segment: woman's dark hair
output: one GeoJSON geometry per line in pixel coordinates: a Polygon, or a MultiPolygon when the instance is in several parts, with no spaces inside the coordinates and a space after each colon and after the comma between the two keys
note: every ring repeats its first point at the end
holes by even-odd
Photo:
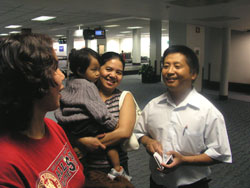
{"type": "Polygon", "coordinates": [[[103,65],[108,61],[112,59],[119,59],[122,63],[123,67],[123,71],[125,67],[125,62],[121,55],[115,52],[108,52],[104,53],[101,57],[101,66],[103,65]]]}
{"type": "Polygon", "coordinates": [[[49,91],[50,86],[54,87],[56,84],[53,77],[58,64],[52,44],[52,40],[49,36],[41,34],[15,34],[17,35],[12,35],[1,41],[0,46],[0,123],[0,130],[7,130],[12,132],[17,131],[27,130],[33,114],[33,106],[34,100],[43,98],[49,91]]]}
{"type": "Polygon", "coordinates": [[[91,60],[91,56],[97,59],[100,64],[100,57],[98,53],[93,50],[89,48],[83,48],[79,50],[73,49],[72,49],[69,55],[70,68],[72,72],[75,77],[78,77],[78,72],[80,68],[81,73],[83,74],[85,73],[87,69],[90,64],[91,60]]]}
{"type": "Polygon", "coordinates": [[[198,76],[199,70],[199,64],[198,59],[196,55],[193,50],[187,47],[188,46],[180,45],[175,45],[171,46],[167,49],[165,51],[163,55],[163,62],[165,58],[165,57],[169,55],[169,54],[176,53],[180,53],[186,57],[187,63],[190,69],[191,73],[196,73],[198,76]]]}

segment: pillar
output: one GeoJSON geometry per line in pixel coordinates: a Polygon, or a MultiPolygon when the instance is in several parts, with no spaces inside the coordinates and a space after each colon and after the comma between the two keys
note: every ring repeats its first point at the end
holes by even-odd
{"type": "MultiPolygon", "coordinates": [[[[73,48],[74,46],[74,31],[68,30],[66,31],[67,43],[67,56],[68,58],[69,54],[73,48]]],[[[69,65],[69,61],[67,61],[67,77],[69,77],[70,70],[69,65]]]]}
{"type": "Polygon", "coordinates": [[[133,36],[133,40],[132,55],[132,62],[136,64],[140,64],[141,62],[141,31],[138,29],[134,29],[132,34],[133,36]]]}
{"type": "Polygon", "coordinates": [[[97,39],[97,52],[101,55],[106,52],[106,42],[107,44],[106,39],[97,39]]]}
{"type": "Polygon", "coordinates": [[[170,47],[172,45],[187,45],[187,25],[183,23],[173,22],[174,21],[169,21],[169,43],[170,47]]]}
{"type": "Polygon", "coordinates": [[[228,99],[228,81],[229,67],[230,55],[231,37],[231,29],[229,28],[223,28],[222,51],[222,59],[220,71],[221,72],[220,77],[220,84],[219,99],[224,100],[228,99]]]}
{"type": "Polygon", "coordinates": [[[150,20],[150,58],[151,64],[154,68],[156,65],[156,75],[159,76],[161,75],[160,67],[161,67],[161,47],[161,31],[162,25],[161,20],[150,20]],[[155,61],[157,62],[155,65],[155,61]]]}

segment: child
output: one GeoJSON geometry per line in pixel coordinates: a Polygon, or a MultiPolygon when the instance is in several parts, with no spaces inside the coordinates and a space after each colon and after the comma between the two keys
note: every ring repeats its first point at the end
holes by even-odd
{"type": "MultiPolygon", "coordinates": [[[[114,130],[117,126],[118,120],[112,116],[109,112],[104,102],[102,101],[95,83],[98,79],[100,75],[99,71],[100,65],[100,56],[96,52],[91,49],[87,48],[82,49],[78,50],[73,49],[69,55],[70,68],[73,73],[73,77],[67,82],[66,87],[61,93],[62,94],[61,101],[60,109],[55,112],[55,116],[59,123],[64,129],[71,141],[73,146],[75,146],[75,151],[79,154],[78,146],[80,148],[80,144],[75,141],[83,137],[92,136],[96,136],[100,134],[114,130]]],[[[119,156],[117,151],[113,148],[109,148],[108,153],[111,163],[117,172],[121,171],[125,173],[117,173],[124,176],[129,179],[122,167],[120,165],[119,156]]],[[[83,156],[79,156],[80,159],[83,156]]],[[[106,147],[104,145],[103,149],[106,147]]]]}

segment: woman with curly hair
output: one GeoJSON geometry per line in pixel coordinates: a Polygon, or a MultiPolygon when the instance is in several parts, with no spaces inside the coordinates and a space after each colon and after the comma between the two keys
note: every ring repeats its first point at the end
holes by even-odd
{"type": "Polygon", "coordinates": [[[58,68],[58,61],[52,45],[52,41],[50,37],[40,34],[19,34],[10,36],[0,42],[0,92],[0,146],[1,150],[0,161],[1,170],[0,179],[0,187],[48,187],[51,185],[58,187],[83,187],[85,181],[85,177],[83,173],[83,168],[72,148],[62,128],[52,120],[45,118],[46,112],[54,110],[58,108],[60,103],[60,92],[63,88],[62,82],[64,79],[64,75],[58,68]]]}

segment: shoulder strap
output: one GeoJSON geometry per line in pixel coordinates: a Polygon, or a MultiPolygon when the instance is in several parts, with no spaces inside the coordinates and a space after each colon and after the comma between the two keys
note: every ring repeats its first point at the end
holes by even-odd
{"type": "Polygon", "coordinates": [[[122,91],[121,96],[120,94],[119,105],[119,109],[121,109],[124,99],[126,95],[129,91],[122,91]]]}
{"type": "MultiPolygon", "coordinates": [[[[121,109],[124,99],[127,93],[131,93],[128,91],[123,91],[121,94],[119,101],[119,109],[121,109]]],[[[136,111],[137,115],[140,115],[141,113],[140,107],[138,105],[134,97],[133,97],[135,105],[136,105],[136,111]]]]}

